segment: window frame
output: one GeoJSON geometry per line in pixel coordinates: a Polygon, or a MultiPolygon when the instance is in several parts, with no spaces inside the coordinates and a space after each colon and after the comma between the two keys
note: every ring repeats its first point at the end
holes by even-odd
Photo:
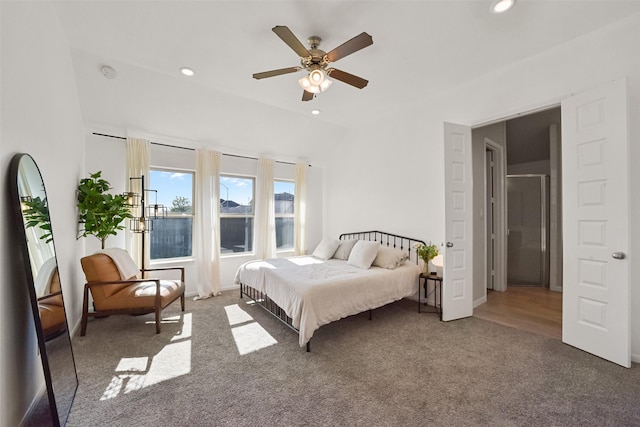
{"type": "MultiPolygon", "coordinates": [[[[222,252],[222,241],[220,244],[220,258],[226,258],[255,255],[255,250],[254,246],[255,238],[255,207],[256,187],[257,177],[247,174],[225,173],[220,172],[219,177],[218,187],[225,186],[222,182],[222,178],[229,178],[246,179],[252,181],[251,198],[253,205],[251,214],[235,214],[223,213],[219,209],[218,225],[220,229],[220,233],[222,236],[222,219],[227,218],[252,218],[251,239],[251,251],[233,252],[222,252]]],[[[219,199],[222,199],[223,193],[219,194],[219,199]]]]}
{"type": "MultiPolygon", "coordinates": [[[[151,258],[151,236],[149,232],[149,257],[150,263],[156,265],[166,263],[171,263],[177,261],[190,260],[194,259],[194,249],[193,245],[194,231],[195,208],[196,202],[195,197],[196,171],[191,169],[177,168],[158,166],[149,166],[149,190],[160,192],[161,190],[156,187],[152,180],[151,176],[152,172],[159,172],[182,173],[191,175],[191,213],[172,213],[169,206],[165,206],[167,214],[167,219],[172,218],[178,218],[187,216],[191,218],[191,255],[179,257],[161,258],[151,258]]],[[[145,195],[145,203],[147,207],[153,205],[155,201],[155,195],[151,201],[152,196],[145,195]]],[[[156,223],[165,219],[153,220],[156,223]]]]}

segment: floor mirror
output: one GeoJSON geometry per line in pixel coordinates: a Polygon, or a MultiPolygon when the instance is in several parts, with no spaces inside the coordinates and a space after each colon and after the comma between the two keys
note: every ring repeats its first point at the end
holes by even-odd
{"type": "MultiPolygon", "coordinates": [[[[24,266],[25,277],[29,292],[46,386],[46,399],[40,399],[41,406],[49,406],[45,409],[39,408],[30,412],[37,418],[50,416],[50,424],[56,426],[65,426],[78,385],[77,375],[62,293],[61,278],[58,272],[52,225],[49,214],[49,204],[43,180],[38,167],[33,158],[27,154],[16,154],[11,161],[10,170],[10,177],[18,241],[16,247],[16,256],[24,266]]],[[[49,420],[38,420],[37,424],[48,424],[49,420]]]]}

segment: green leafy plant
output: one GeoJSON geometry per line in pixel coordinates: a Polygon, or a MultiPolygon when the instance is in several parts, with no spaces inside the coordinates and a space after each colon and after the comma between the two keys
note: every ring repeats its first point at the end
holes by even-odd
{"type": "Polygon", "coordinates": [[[90,175],[90,178],[81,179],[77,189],[77,205],[79,212],[79,218],[78,222],[82,228],[78,238],[93,235],[100,240],[102,249],[104,249],[106,239],[111,235],[116,235],[118,231],[125,229],[124,225],[121,225],[124,220],[132,217],[125,195],[118,194],[112,195],[107,192],[112,189],[109,182],[101,178],[101,171],[99,171],[90,175]]]}
{"type": "Polygon", "coordinates": [[[414,246],[417,252],[418,257],[419,257],[426,263],[427,263],[437,256],[439,253],[437,246],[434,244],[428,244],[416,243],[414,246]]]}
{"type": "Polygon", "coordinates": [[[46,198],[42,199],[38,196],[27,200],[23,200],[23,213],[25,220],[25,227],[28,228],[38,226],[43,232],[39,239],[45,240],[45,243],[49,243],[53,240],[48,206],[46,198]]]}

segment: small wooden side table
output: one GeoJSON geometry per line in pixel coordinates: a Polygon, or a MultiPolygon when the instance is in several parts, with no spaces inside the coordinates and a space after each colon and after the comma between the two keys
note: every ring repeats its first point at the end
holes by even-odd
{"type": "Polygon", "coordinates": [[[427,295],[428,283],[431,280],[434,284],[434,311],[424,311],[426,312],[437,313],[442,321],[442,289],[443,277],[439,276],[436,274],[428,274],[422,273],[419,275],[418,286],[418,313],[422,312],[421,308],[422,300],[420,297],[422,286],[424,289],[424,304],[429,305],[427,300],[428,294],[427,295]]]}

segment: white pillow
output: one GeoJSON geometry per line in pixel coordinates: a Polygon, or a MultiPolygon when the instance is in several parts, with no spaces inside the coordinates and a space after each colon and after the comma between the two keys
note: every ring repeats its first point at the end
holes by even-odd
{"type": "Polygon", "coordinates": [[[378,248],[380,247],[380,243],[373,241],[368,241],[358,240],[351,252],[347,261],[347,264],[366,269],[370,268],[371,265],[377,254],[378,248]]]}
{"type": "Polygon", "coordinates": [[[347,240],[341,241],[339,246],[333,256],[334,259],[348,260],[350,254],[354,246],[358,240],[354,239],[350,239],[352,240],[347,240]]]}
{"type": "Polygon", "coordinates": [[[338,239],[323,238],[321,242],[317,246],[314,250],[312,254],[315,257],[326,260],[332,258],[338,247],[340,243],[338,239]]]}
{"type": "Polygon", "coordinates": [[[380,267],[388,269],[394,269],[400,266],[404,263],[407,258],[407,253],[400,250],[389,247],[380,247],[377,252],[377,254],[372,264],[374,266],[380,267]]]}

